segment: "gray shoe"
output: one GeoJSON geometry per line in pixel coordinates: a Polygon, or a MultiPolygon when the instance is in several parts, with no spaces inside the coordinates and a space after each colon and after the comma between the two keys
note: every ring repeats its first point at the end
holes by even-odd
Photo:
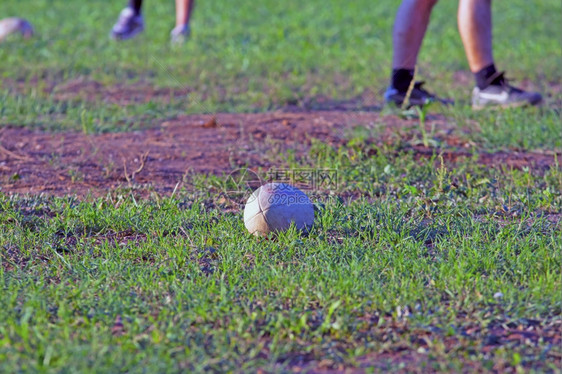
{"type": "Polygon", "coordinates": [[[141,14],[135,14],[134,10],[128,7],[121,11],[118,19],[116,23],[113,27],[111,33],[111,38],[118,40],[124,40],[132,38],[144,30],[144,22],[143,18],[141,14]]]}
{"type": "Polygon", "coordinates": [[[174,45],[178,45],[182,44],[189,38],[191,30],[189,25],[184,25],[182,26],[178,26],[173,29],[170,33],[171,44],[174,45]]]}
{"type": "Polygon", "coordinates": [[[494,106],[504,108],[508,108],[519,107],[529,105],[537,105],[542,101],[542,97],[540,93],[534,92],[528,92],[516,87],[510,86],[505,80],[503,72],[497,74],[493,77],[494,83],[483,89],[476,87],[473,89],[472,98],[472,107],[478,110],[490,106],[494,106]]]}
{"type": "MultiPolygon", "coordinates": [[[[438,97],[424,89],[423,86],[426,83],[422,81],[420,82],[415,82],[407,103],[408,107],[417,106],[422,106],[436,102],[446,105],[454,104],[452,100],[443,99],[438,97]]],[[[401,107],[406,99],[407,93],[399,92],[395,87],[389,87],[386,91],[384,95],[385,102],[388,104],[393,104],[399,107],[401,107]]]]}

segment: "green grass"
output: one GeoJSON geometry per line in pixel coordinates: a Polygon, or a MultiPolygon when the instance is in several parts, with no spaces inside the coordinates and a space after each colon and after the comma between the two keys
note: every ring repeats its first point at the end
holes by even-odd
{"type": "MultiPolygon", "coordinates": [[[[311,108],[321,99],[344,100],[370,96],[380,103],[389,76],[391,53],[391,29],[396,6],[363,0],[347,4],[335,2],[262,2],[258,5],[252,2],[197,3],[193,19],[193,36],[185,46],[176,49],[169,47],[168,34],[173,24],[173,3],[150,4],[146,12],[147,33],[134,40],[118,44],[107,37],[122,5],[115,1],[75,2],[38,0],[34,1],[2,1],[0,15],[26,17],[35,25],[39,36],[28,41],[13,37],[4,42],[1,49],[0,124],[33,126],[49,130],[84,130],[81,121],[83,114],[92,120],[88,132],[120,131],[136,128],[153,127],[182,113],[263,111],[281,107],[289,103],[311,108]],[[106,87],[139,83],[166,88],[188,89],[190,93],[170,103],[166,97],[147,103],[141,102],[122,105],[96,97],[55,100],[49,93],[73,79],[98,82],[106,87]]],[[[559,126],[561,51],[557,36],[562,13],[559,1],[545,1],[529,6],[526,1],[493,4],[495,55],[499,69],[507,69],[510,77],[529,81],[546,96],[546,110],[531,114],[519,113],[513,118],[473,115],[483,128],[480,138],[499,146],[561,148],[562,142],[559,126]],[[534,139],[526,144],[521,138],[534,139]]],[[[420,78],[429,79],[431,88],[440,94],[457,98],[460,104],[449,113],[461,125],[467,117],[471,80],[456,24],[456,2],[441,2],[436,6],[420,58],[420,78]],[[468,85],[458,83],[453,73],[465,71],[468,85]]]]}
{"type": "MultiPolygon", "coordinates": [[[[413,368],[446,372],[523,370],[553,372],[560,369],[561,348],[548,338],[561,333],[562,171],[559,158],[551,168],[493,168],[477,163],[478,153],[500,149],[559,151],[562,146],[560,119],[560,3],[555,1],[527,2],[494,2],[495,53],[499,67],[519,79],[529,80],[547,96],[544,107],[525,110],[471,112],[467,105],[470,88],[455,81],[452,73],[468,70],[455,23],[456,1],[438,3],[420,60],[420,71],[434,90],[461,99],[461,104],[440,114],[474,145],[473,156],[454,164],[442,163],[438,155],[422,160],[402,148],[400,138],[391,145],[377,146],[368,143],[386,122],[350,131],[346,147],[334,148],[317,139],[303,158],[291,151],[267,156],[282,168],[337,170],[338,185],[308,191],[316,206],[316,224],[308,237],[291,230],[267,241],[246,234],[241,215],[243,198],[224,199],[224,192],[233,189],[232,181],[222,176],[189,175],[175,196],[141,198],[134,188],[108,191],[107,197],[88,198],[9,195],[0,191],[0,372],[256,372],[287,372],[295,365],[357,366],[372,354],[407,352],[423,357],[413,368]],[[519,329],[544,334],[543,340],[516,341],[496,334],[519,329]]],[[[195,8],[192,39],[180,49],[168,47],[168,33],[173,25],[173,2],[147,3],[147,33],[127,43],[111,42],[107,36],[122,4],[112,1],[81,2],[8,0],[0,2],[1,17],[17,15],[30,19],[39,35],[26,42],[14,36],[0,45],[0,126],[23,126],[50,131],[108,132],[148,128],[185,113],[267,111],[290,103],[311,109],[324,98],[342,101],[373,94],[379,103],[389,75],[392,23],[397,4],[362,0],[344,4],[336,1],[282,2],[199,2],[195,8]],[[99,82],[102,87],[157,87],[191,93],[169,101],[168,96],[123,105],[106,99],[102,92],[87,99],[79,95],[59,99],[52,95],[74,79],[99,82]]],[[[380,370],[400,370],[400,364],[381,357],[372,360],[380,370]]]]}
{"type": "Polygon", "coordinates": [[[188,370],[245,371],[266,370],[285,371],[300,357],[350,365],[367,353],[402,348],[427,351],[426,364],[442,371],[456,371],[474,364],[488,369],[502,363],[507,367],[555,370],[560,349],[543,343],[519,344],[510,342],[483,353],[493,328],[526,326],[536,320],[540,329],[560,331],[561,295],[560,273],[562,233],[559,216],[562,203],[562,171],[559,166],[541,174],[530,171],[499,170],[478,166],[469,160],[450,169],[435,159],[414,162],[412,155],[379,151],[379,156],[369,157],[354,148],[335,150],[318,143],[300,163],[289,161],[287,167],[309,167],[308,158],[318,167],[338,168],[337,195],[311,191],[318,208],[315,229],[305,238],[291,230],[272,240],[259,240],[246,233],[238,210],[233,211],[221,197],[227,180],[216,177],[191,179],[192,187],[171,198],[157,197],[145,201],[126,191],[114,191],[104,198],[90,199],[1,196],[0,201],[1,249],[0,361],[3,371],[112,371],[151,372],[188,370]],[[419,333],[429,333],[429,346],[418,342],[419,333]],[[480,331],[474,336],[465,335],[470,328],[480,331]],[[114,324],[119,317],[124,326],[114,324]]]}

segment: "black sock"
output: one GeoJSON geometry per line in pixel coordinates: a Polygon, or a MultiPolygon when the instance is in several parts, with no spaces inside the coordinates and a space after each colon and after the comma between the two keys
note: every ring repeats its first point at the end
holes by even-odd
{"type": "Polygon", "coordinates": [[[391,86],[396,89],[397,89],[399,93],[406,93],[412,80],[414,77],[414,69],[393,69],[392,73],[391,86]]]}
{"type": "Polygon", "coordinates": [[[135,15],[139,15],[141,12],[142,4],[142,0],[129,0],[129,4],[128,7],[134,10],[135,15]]]}
{"type": "Polygon", "coordinates": [[[500,85],[503,79],[503,75],[499,75],[494,64],[492,64],[485,67],[474,74],[475,80],[477,85],[479,89],[484,89],[491,85],[500,85]],[[495,74],[496,76],[495,78],[491,79],[495,74]]]}

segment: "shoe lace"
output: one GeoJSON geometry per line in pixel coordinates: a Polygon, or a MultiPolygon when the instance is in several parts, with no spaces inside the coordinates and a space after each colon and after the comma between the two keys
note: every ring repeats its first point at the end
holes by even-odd
{"type": "Polygon", "coordinates": [[[423,88],[426,82],[424,81],[418,81],[414,83],[414,89],[417,90],[424,95],[427,95],[428,97],[432,97],[436,96],[434,95],[428,91],[423,88]]]}
{"type": "Polygon", "coordinates": [[[505,72],[501,71],[503,72],[497,72],[495,73],[487,79],[486,83],[489,85],[501,86],[501,87],[506,89],[510,92],[523,92],[522,90],[516,87],[512,86],[508,83],[510,79],[505,76],[505,72]]]}

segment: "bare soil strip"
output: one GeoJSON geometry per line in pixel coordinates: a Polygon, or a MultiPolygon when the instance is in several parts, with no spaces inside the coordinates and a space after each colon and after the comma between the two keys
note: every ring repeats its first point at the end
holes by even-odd
{"type": "MultiPolygon", "coordinates": [[[[355,127],[377,128],[380,136],[367,142],[378,144],[396,141],[397,136],[408,142],[417,125],[415,120],[404,120],[394,116],[383,116],[377,112],[329,111],[301,112],[279,112],[248,114],[191,115],[161,123],[158,128],[135,132],[89,135],[77,132],[49,133],[18,127],[5,127],[0,129],[0,191],[5,193],[62,195],[75,194],[79,196],[104,194],[109,190],[121,187],[134,187],[168,194],[191,173],[210,173],[220,175],[241,167],[262,168],[266,169],[282,164],[282,152],[292,148],[298,156],[306,155],[313,138],[335,146],[345,145],[350,131],[355,127]]],[[[432,116],[428,121],[427,126],[434,124],[442,149],[428,148],[418,145],[407,146],[419,157],[429,157],[440,152],[447,162],[456,162],[459,158],[472,157],[471,144],[442,116],[432,116]]],[[[521,168],[528,166],[545,169],[554,164],[555,153],[503,151],[494,153],[479,152],[479,162],[492,166],[521,168]]]]}

